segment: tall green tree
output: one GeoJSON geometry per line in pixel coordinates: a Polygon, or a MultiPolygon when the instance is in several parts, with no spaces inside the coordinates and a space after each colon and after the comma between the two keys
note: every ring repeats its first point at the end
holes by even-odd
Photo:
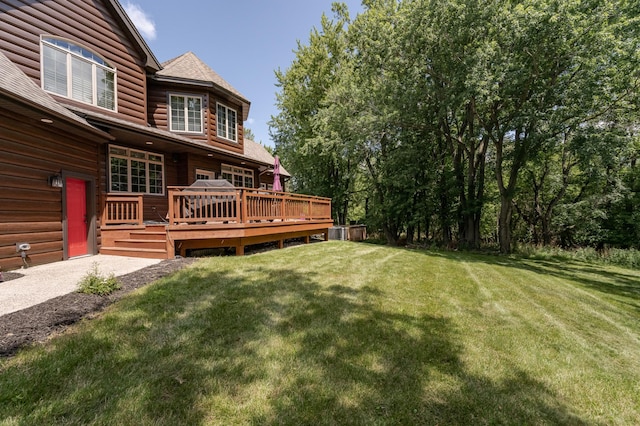
{"type": "Polygon", "coordinates": [[[486,87],[485,93],[476,103],[476,111],[484,130],[493,143],[496,157],[496,177],[501,199],[499,222],[500,250],[508,253],[512,247],[512,229],[513,203],[520,174],[533,153],[552,141],[569,125],[576,128],[609,110],[620,96],[618,79],[623,79],[621,72],[629,76],[638,75],[631,67],[628,55],[620,50],[627,42],[616,36],[615,27],[626,18],[620,15],[615,1],[534,1],[495,3],[491,19],[483,24],[487,36],[481,52],[484,60],[477,62],[477,85],[486,87]]]}
{"type": "MultiPolygon", "coordinates": [[[[336,6],[336,22],[323,17],[321,31],[313,31],[308,46],[300,44],[293,65],[285,72],[278,72],[280,114],[272,119],[272,131],[279,151],[296,177],[296,189],[334,197],[337,216],[346,221],[349,206],[354,202],[354,182],[361,182],[368,194],[369,222],[382,229],[389,243],[396,244],[403,233],[410,239],[421,226],[445,243],[455,239],[470,247],[480,246],[486,178],[493,175],[499,200],[497,231],[501,252],[512,251],[515,205],[541,241],[550,241],[555,212],[568,219],[569,206],[607,189],[589,184],[588,171],[604,160],[593,147],[607,147],[607,137],[585,138],[586,129],[620,121],[621,111],[637,105],[638,67],[638,3],[621,0],[536,0],[483,2],[479,0],[364,0],[366,11],[351,22],[341,5],[336,6]]],[[[610,168],[613,174],[625,168],[610,168]]]]}
{"type": "Polygon", "coordinates": [[[338,222],[343,223],[347,220],[348,201],[354,178],[351,169],[351,157],[340,148],[342,141],[338,138],[319,138],[315,129],[318,125],[317,118],[327,94],[336,81],[337,71],[345,57],[345,45],[346,29],[349,23],[348,10],[344,4],[333,3],[334,21],[322,15],[320,29],[313,29],[310,35],[308,46],[298,41],[295,60],[286,71],[278,70],[275,74],[280,91],[276,95],[276,104],[280,113],[270,120],[270,134],[275,143],[276,150],[286,164],[293,176],[292,183],[295,191],[330,197],[333,201],[334,216],[338,222]]]}

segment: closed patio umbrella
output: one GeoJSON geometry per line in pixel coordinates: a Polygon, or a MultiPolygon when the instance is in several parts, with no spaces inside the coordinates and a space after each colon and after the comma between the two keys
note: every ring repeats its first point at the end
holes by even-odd
{"type": "Polygon", "coordinates": [[[283,189],[280,180],[280,165],[279,158],[276,154],[274,163],[273,182],[273,190],[276,191],[282,191],[283,189]]]}

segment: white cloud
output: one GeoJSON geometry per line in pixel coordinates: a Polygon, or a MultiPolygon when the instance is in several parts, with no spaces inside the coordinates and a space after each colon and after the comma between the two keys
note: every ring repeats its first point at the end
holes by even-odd
{"type": "Polygon", "coordinates": [[[155,24],[150,18],[142,9],[141,7],[133,3],[127,2],[124,6],[124,8],[130,18],[140,33],[148,40],[156,40],[156,31],[155,24]]]}
{"type": "Polygon", "coordinates": [[[253,125],[255,121],[253,118],[249,118],[247,121],[247,122],[249,125],[253,125]]]}

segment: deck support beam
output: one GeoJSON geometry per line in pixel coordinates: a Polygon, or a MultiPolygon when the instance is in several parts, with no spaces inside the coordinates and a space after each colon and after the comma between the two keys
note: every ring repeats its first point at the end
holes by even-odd
{"type": "MultiPolygon", "coordinates": [[[[226,247],[234,247],[237,255],[244,255],[246,246],[270,242],[276,242],[279,249],[283,248],[285,239],[302,238],[307,245],[310,241],[312,235],[320,234],[324,234],[324,240],[328,241],[328,228],[319,228],[321,229],[291,230],[287,230],[287,232],[278,232],[261,235],[222,237],[217,238],[213,236],[205,238],[189,239],[189,235],[183,234],[179,236],[173,234],[172,239],[179,241],[178,246],[180,250],[180,255],[186,258],[187,250],[196,249],[202,249],[226,247]]],[[[269,231],[274,232],[273,227],[269,231]]],[[[171,236],[171,229],[169,233],[171,236]]]]}

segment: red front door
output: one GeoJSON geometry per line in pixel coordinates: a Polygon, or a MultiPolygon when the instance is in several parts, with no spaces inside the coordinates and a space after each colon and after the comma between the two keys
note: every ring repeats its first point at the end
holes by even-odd
{"type": "Polygon", "coordinates": [[[87,233],[87,214],[86,191],[86,181],[73,178],[66,178],[66,202],[67,224],[67,235],[68,257],[72,257],[84,255],[88,254],[87,233]]]}

